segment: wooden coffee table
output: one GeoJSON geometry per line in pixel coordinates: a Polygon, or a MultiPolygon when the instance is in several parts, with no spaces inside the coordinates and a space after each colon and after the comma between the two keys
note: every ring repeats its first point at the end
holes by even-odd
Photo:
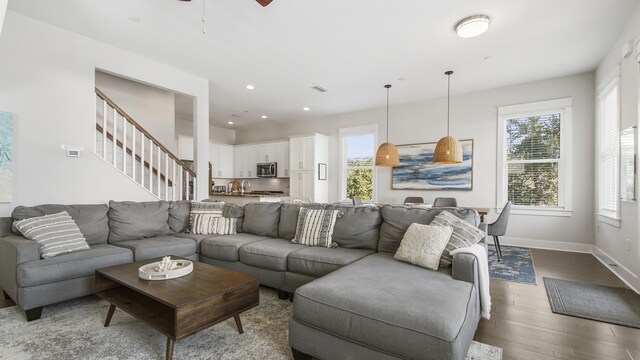
{"type": "MultiPolygon", "coordinates": [[[[106,319],[104,327],[108,326],[117,307],[128,313],[167,336],[166,359],[172,359],[174,342],[227,319],[234,317],[239,332],[243,333],[239,314],[259,304],[259,281],[253,277],[200,262],[194,262],[194,269],[192,273],[180,278],[158,281],[141,280],[138,276],[138,268],[144,265],[162,260],[158,258],[110,267],[96,270],[95,279],[95,293],[111,304],[106,319]]],[[[172,256],[172,260],[179,257],[172,256]]]]}

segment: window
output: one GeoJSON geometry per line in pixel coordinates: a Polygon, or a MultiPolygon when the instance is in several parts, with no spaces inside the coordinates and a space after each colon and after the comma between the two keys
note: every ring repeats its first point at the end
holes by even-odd
{"type": "Polygon", "coordinates": [[[364,126],[362,127],[346,128],[340,129],[341,153],[342,164],[341,169],[341,199],[347,200],[356,196],[365,201],[373,201],[375,198],[375,169],[374,162],[377,139],[377,130],[376,126],[364,126]]]}
{"type": "Polygon", "coordinates": [[[614,219],[618,219],[619,189],[619,113],[618,90],[618,82],[616,78],[600,92],[597,102],[598,104],[598,151],[599,155],[598,160],[598,214],[604,216],[614,219]]]}
{"type": "Polygon", "coordinates": [[[513,202],[513,212],[538,215],[570,216],[571,210],[570,176],[571,158],[570,150],[571,118],[571,98],[562,99],[502,107],[498,108],[499,127],[498,146],[498,192],[497,207],[501,208],[508,201],[513,202]]]}

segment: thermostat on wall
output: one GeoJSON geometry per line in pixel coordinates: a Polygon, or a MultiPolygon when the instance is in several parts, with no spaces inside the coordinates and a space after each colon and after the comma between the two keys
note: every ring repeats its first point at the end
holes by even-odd
{"type": "Polygon", "coordinates": [[[78,149],[69,148],[65,150],[68,157],[80,157],[80,150],[78,149]]]}

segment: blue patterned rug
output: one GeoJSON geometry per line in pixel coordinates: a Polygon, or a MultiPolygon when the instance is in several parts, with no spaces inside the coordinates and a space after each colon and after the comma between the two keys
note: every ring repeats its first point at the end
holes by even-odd
{"type": "Polygon", "coordinates": [[[489,255],[489,267],[490,277],[496,279],[528,284],[536,285],[536,276],[531,254],[529,248],[525,248],[509,246],[501,246],[502,254],[501,261],[498,263],[494,245],[488,245],[489,255]]]}

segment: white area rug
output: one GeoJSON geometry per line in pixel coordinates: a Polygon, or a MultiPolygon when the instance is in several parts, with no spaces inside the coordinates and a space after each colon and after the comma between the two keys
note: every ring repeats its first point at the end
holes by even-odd
{"type": "MultiPolygon", "coordinates": [[[[0,359],[25,360],[31,359],[48,360],[94,359],[121,360],[128,359],[132,360],[161,359],[165,358],[166,337],[121,310],[116,311],[109,327],[103,327],[109,304],[93,296],[45,307],[41,319],[27,323],[22,312],[16,306],[0,310],[0,359]]],[[[288,341],[288,322],[293,305],[288,301],[278,300],[276,290],[260,288],[260,306],[241,314],[244,331],[242,335],[238,333],[233,319],[218,324],[176,343],[174,350],[174,359],[213,359],[232,360],[267,359],[271,360],[292,359],[288,341]]],[[[502,349],[473,341],[467,360],[501,360],[502,349]]]]}

